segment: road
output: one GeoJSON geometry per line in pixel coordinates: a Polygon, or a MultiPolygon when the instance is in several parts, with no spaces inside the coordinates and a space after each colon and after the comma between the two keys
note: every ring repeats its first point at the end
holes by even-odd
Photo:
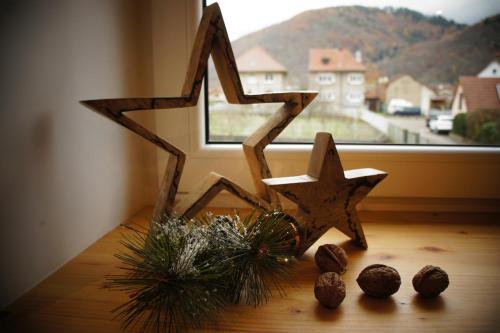
{"type": "Polygon", "coordinates": [[[421,141],[427,141],[432,144],[445,145],[450,145],[463,144],[454,140],[446,134],[437,134],[433,133],[426,127],[425,122],[425,118],[416,116],[386,116],[386,120],[390,123],[401,128],[406,129],[412,132],[419,133],[420,137],[425,139],[421,141]]]}

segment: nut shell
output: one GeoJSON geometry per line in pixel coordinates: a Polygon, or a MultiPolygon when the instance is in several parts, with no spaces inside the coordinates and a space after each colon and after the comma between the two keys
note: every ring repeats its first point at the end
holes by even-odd
{"type": "Polygon", "coordinates": [[[424,297],[429,298],[438,296],[442,292],[448,287],[449,283],[449,279],[447,273],[439,267],[428,265],[420,270],[414,277],[412,281],[413,287],[418,293],[424,297]]]}
{"type": "Polygon", "coordinates": [[[335,272],[339,274],[343,274],[346,272],[348,260],[346,252],[340,247],[333,244],[326,244],[319,247],[315,255],[315,261],[317,265],[321,272],[335,272]]]}
{"type": "Polygon", "coordinates": [[[346,294],[345,287],[345,283],[337,273],[333,272],[327,272],[319,275],[316,281],[314,289],[314,293],[317,300],[324,306],[330,308],[335,308],[339,306],[344,299],[346,294]]]}
{"type": "Polygon", "coordinates": [[[381,264],[374,264],[367,267],[361,271],[356,281],[360,287],[367,295],[378,298],[385,298],[390,296],[399,290],[401,283],[400,275],[394,268],[381,264]]]}

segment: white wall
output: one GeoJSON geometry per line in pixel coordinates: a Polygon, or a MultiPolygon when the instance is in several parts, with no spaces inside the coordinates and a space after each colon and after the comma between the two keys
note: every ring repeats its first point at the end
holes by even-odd
{"type": "MultiPolygon", "coordinates": [[[[98,0],[72,1],[3,1],[0,10],[0,43],[2,47],[0,59],[0,144],[2,155],[0,166],[0,222],[0,309],[22,294],[118,224],[152,201],[157,177],[154,149],[139,138],[103,117],[81,106],[78,100],[111,97],[151,95],[151,26],[148,1],[98,0]]],[[[140,116],[142,122],[149,126],[155,125],[152,117],[140,116]]]]}
{"type": "Polygon", "coordinates": [[[461,85],[458,85],[452,104],[452,115],[455,116],[459,113],[466,112],[467,112],[467,110],[465,98],[463,94],[463,89],[461,85]],[[460,105],[460,99],[462,99],[462,103],[460,105]]]}

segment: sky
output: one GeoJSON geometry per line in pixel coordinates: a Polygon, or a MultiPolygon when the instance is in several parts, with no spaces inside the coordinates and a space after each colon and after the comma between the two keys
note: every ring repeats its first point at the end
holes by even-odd
{"type": "MultiPolygon", "coordinates": [[[[448,19],[452,19],[458,23],[473,24],[478,22],[484,18],[495,14],[500,13],[500,0],[375,0],[353,0],[349,1],[343,0],[217,0],[221,8],[228,31],[230,39],[234,40],[253,31],[259,30],[270,25],[284,21],[306,10],[338,6],[358,5],[383,8],[387,6],[398,7],[404,7],[415,10],[427,15],[441,15],[448,19]]],[[[207,0],[207,5],[216,1],[207,0]]]]}

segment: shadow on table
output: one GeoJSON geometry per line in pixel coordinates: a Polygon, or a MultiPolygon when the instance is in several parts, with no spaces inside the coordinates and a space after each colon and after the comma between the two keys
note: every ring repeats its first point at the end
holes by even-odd
{"type": "Polygon", "coordinates": [[[381,299],[368,296],[365,294],[361,294],[358,299],[358,303],[364,310],[375,313],[386,314],[390,314],[395,312],[397,308],[396,303],[392,297],[381,299]]]}
{"type": "Polygon", "coordinates": [[[340,247],[344,249],[346,253],[350,256],[356,254],[366,253],[366,250],[361,247],[355,242],[352,240],[347,240],[337,245],[340,247]]]}
{"type": "Polygon", "coordinates": [[[331,309],[323,306],[318,302],[316,306],[315,311],[314,313],[317,320],[324,321],[335,321],[339,319],[342,315],[343,314],[342,305],[335,309],[331,309]]]}
{"type": "Polygon", "coordinates": [[[446,304],[445,300],[442,296],[438,296],[433,298],[425,298],[417,294],[413,297],[412,302],[412,306],[421,310],[432,311],[440,311],[445,310],[446,306],[446,304]]]}

